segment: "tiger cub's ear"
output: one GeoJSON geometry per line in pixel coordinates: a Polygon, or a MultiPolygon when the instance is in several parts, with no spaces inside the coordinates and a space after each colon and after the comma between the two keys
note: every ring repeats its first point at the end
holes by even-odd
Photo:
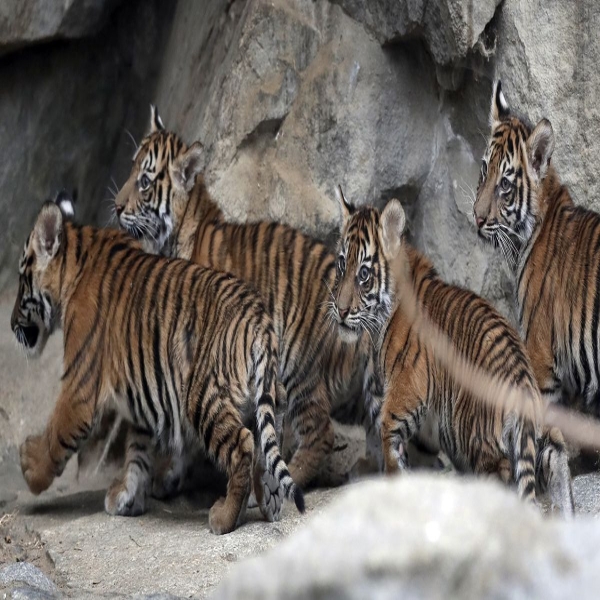
{"type": "Polygon", "coordinates": [[[504,118],[508,117],[510,114],[510,110],[507,103],[501,88],[501,80],[496,80],[494,84],[493,89],[490,113],[490,125],[493,126],[498,123],[504,118]]]}
{"type": "Polygon", "coordinates": [[[75,200],[77,193],[75,189],[73,194],[70,193],[62,189],[57,195],[54,201],[59,207],[62,213],[63,217],[67,220],[73,220],[75,213],[74,206],[75,200]]]}
{"type": "Polygon", "coordinates": [[[384,255],[388,258],[394,258],[400,249],[402,236],[406,222],[405,214],[401,203],[396,199],[391,199],[381,213],[381,236],[384,255]]]}
{"type": "Polygon", "coordinates": [[[555,145],[555,138],[552,126],[549,120],[543,118],[537,125],[530,135],[526,142],[528,159],[539,181],[543,180],[546,174],[555,145]]]}
{"type": "Polygon", "coordinates": [[[341,185],[336,186],[336,196],[341,209],[342,217],[342,226],[348,221],[355,209],[347,200],[343,192],[341,185]]]}
{"type": "Polygon", "coordinates": [[[157,107],[151,104],[150,133],[154,133],[157,131],[161,131],[165,129],[163,122],[161,118],[158,113],[157,107]]]}
{"type": "Polygon", "coordinates": [[[188,193],[192,190],[195,184],[196,176],[202,173],[204,169],[205,155],[204,148],[200,142],[195,142],[182,154],[175,159],[170,167],[170,172],[171,178],[175,186],[188,193]]]}
{"type": "Polygon", "coordinates": [[[34,249],[38,258],[42,264],[47,264],[57,253],[62,242],[63,224],[63,214],[59,206],[54,201],[48,201],[44,203],[38,215],[34,228],[34,249]]]}

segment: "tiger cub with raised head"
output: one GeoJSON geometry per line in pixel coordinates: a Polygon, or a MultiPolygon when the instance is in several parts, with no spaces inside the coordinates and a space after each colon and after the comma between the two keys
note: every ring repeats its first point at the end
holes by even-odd
{"type": "Polygon", "coordinates": [[[563,185],[551,161],[555,143],[551,122],[544,118],[534,127],[510,111],[498,80],[494,85],[490,111],[491,133],[483,158],[474,208],[474,216],[480,237],[503,250],[515,277],[517,314],[520,327],[536,378],[543,394],[551,401],[559,401],[565,396],[577,399],[584,409],[600,417],[600,336],[599,332],[600,304],[600,214],[575,205],[567,187],[563,185]]]}
{"type": "MultiPolygon", "coordinates": [[[[275,428],[278,352],[277,341],[272,322],[258,293],[235,277],[181,260],[170,260],[143,252],[139,243],[123,232],[77,226],[67,219],[73,213],[71,203],[61,198],[60,205],[49,200],[43,205],[25,245],[19,268],[19,288],[11,321],[12,330],[29,355],[40,355],[48,337],[58,326],[64,330],[64,370],[59,398],[44,433],[26,439],[20,450],[22,472],[33,494],[46,490],[78,448],[107,404],[114,401],[119,411],[131,424],[125,473],[109,488],[104,505],[109,513],[128,515],[143,513],[153,465],[148,452],[154,443],[163,448],[181,448],[186,438],[195,436],[228,479],[226,498],[219,499],[209,510],[209,527],[216,534],[231,532],[243,517],[253,478],[265,467],[278,483],[285,497],[294,501],[300,512],[304,508],[303,494],[293,481],[280,454],[275,428]]],[[[261,505],[264,515],[269,518],[269,506],[261,505]]]]}
{"type": "Polygon", "coordinates": [[[372,383],[366,398],[380,425],[385,472],[391,473],[406,467],[406,444],[415,434],[425,429],[433,433],[433,440],[461,472],[497,474],[503,481],[516,483],[520,497],[533,501],[536,496],[536,456],[538,491],[549,489],[552,501],[568,514],[573,512],[571,482],[561,433],[553,429],[542,436],[540,418],[543,403],[521,339],[505,319],[485,300],[470,291],[444,282],[426,257],[402,239],[405,222],[404,210],[398,200],[391,200],[382,212],[370,207],[352,208],[339,191],[343,222],[338,248],[338,263],[333,314],[346,338],[357,338],[366,327],[376,332],[376,340],[368,376],[372,383]],[[450,339],[457,351],[476,367],[517,388],[525,399],[520,406],[486,404],[471,395],[439,361],[434,348],[420,339],[411,321],[397,301],[395,283],[402,272],[414,288],[418,303],[432,322],[450,339]]]}
{"type": "Polygon", "coordinates": [[[142,141],[134,156],[131,174],[114,201],[119,224],[135,237],[141,238],[152,251],[171,257],[185,258],[205,266],[229,272],[254,286],[263,297],[273,321],[279,342],[280,378],[288,399],[287,418],[299,444],[290,462],[290,473],[299,486],[305,486],[315,479],[333,448],[334,433],[330,417],[331,405],[361,393],[362,354],[360,347],[343,345],[333,331],[327,308],[335,275],[335,257],[325,245],[288,226],[273,222],[237,224],[228,222],[208,191],[203,178],[203,149],[199,143],[187,146],[177,134],[167,131],[153,106],[150,132],[142,141]]]}

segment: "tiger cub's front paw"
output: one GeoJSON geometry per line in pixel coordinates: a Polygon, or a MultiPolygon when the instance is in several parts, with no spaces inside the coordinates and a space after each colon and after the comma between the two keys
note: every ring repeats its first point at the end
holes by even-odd
{"type": "Polygon", "coordinates": [[[46,490],[51,484],[55,477],[55,472],[53,463],[50,457],[50,450],[48,441],[45,435],[29,436],[20,448],[20,460],[22,472],[25,479],[31,492],[37,495],[46,490]]]}
{"type": "Polygon", "coordinates": [[[139,486],[130,486],[131,490],[127,487],[126,482],[117,477],[113,482],[109,488],[105,497],[105,509],[108,514],[124,516],[138,516],[144,513],[146,509],[146,492],[139,486]]]}

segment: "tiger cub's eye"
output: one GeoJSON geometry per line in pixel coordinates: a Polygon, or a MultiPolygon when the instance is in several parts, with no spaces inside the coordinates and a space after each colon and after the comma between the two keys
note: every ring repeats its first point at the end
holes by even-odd
{"type": "Polygon", "coordinates": [[[343,255],[339,255],[337,262],[337,267],[340,273],[344,273],[346,265],[345,259],[343,255]]]}
{"type": "Polygon", "coordinates": [[[140,186],[142,190],[146,189],[150,186],[151,182],[147,175],[143,174],[140,179],[140,186]]]}
{"type": "Polygon", "coordinates": [[[508,178],[504,177],[502,177],[500,184],[501,189],[505,192],[509,191],[512,188],[512,184],[508,178]]]}
{"type": "Polygon", "coordinates": [[[365,283],[369,280],[371,273],[371,271],[369,267],[365,265],[362,265],[359,271],[358,277],[359,275],[359,280],[361,283],[365,283]]]}

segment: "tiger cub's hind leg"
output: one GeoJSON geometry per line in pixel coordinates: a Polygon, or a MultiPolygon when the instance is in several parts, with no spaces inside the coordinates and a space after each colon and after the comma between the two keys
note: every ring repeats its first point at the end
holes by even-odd
{"type": "Polygon", "coordinates": [[[122,475],[114,480],[109,488],[105,497],[105,511],[111,515],[130,516],[137,516],[143,514],[146,509],[146,501],[150,490],[153,469],[152,452],[152,438],[146,433],[130,425],[127,435],[125,464],[122,475]]]}
{"type": "Polygon", "coordinates": [[[207,453],[227,476],[227,485],[226,496],[218,499],[209,511],[209,526],[212,532],[218,535],[228,533],[234,530],[244,516],[251,488],[254,459],[254,442],[253,433],[243,425],[233,399],[213,384],[207,386],[204,394],[194,394],[200,404],[190,409],[192,422],[202,414],[203,420],[196,424],[207,453]]]}
{"type": "Polygon", "coordinates": [[[513,475],[511,461],[506,457],[501,459],[498,465],[497,475],[501,482],[506,485],[510,485],[513,480],[513,475]]]}
{"type": "Polygon", "coordinates": [[[553,427],[546,430],[539,440],[536,458],[536,482],[539,495],[547,496],[554,507],[558,508],[565,517],[571,517],[574,513],[574,502],[571,477],[568,462],[568,455],[562,434],[557,428],[553,427]]]}
{"type": "Polygon", "coordinates": [[[252,468],[254,449],[253,435],[251,431],[240,424],[237,432],[233,431],[229,443],[224,444],[225,449],[220,450],[217,457],[217,462],[226,470],[228,478],[226,497],[216,501],[209,511],[209,526],[212,532],[218,535],[228,533],[234,530],[239,523],[243,519],[251,487],[252,468]],[[226,463],[229,456],[229,464],[226,463]]]}
{"type": "Polygon", "coordinates": [[[409,381],[404,377],[400,376],[393,379],[388,386],[384,399],[381,416],[381,436],[384,467],[386,473],[391,474],[408,467],[407,450],[407,443],[418,430],[427,413],[427,407],[425,399],[426,389],[418,383],[409,381]]]}
{"type": "Polygon", "coordinates": [[[308,486],[317,476],[325,459],[333,451],[335,435],[330,416],[330,407],[326,387],[323,381],[319,381],[313,391],[308,394],[295,394],[293,390],[288,392],[289,409],[288,413],[291,418],[291,426],[299,444],[289,464],[289,472],[295,483],[301,488],[308,486]]]}

